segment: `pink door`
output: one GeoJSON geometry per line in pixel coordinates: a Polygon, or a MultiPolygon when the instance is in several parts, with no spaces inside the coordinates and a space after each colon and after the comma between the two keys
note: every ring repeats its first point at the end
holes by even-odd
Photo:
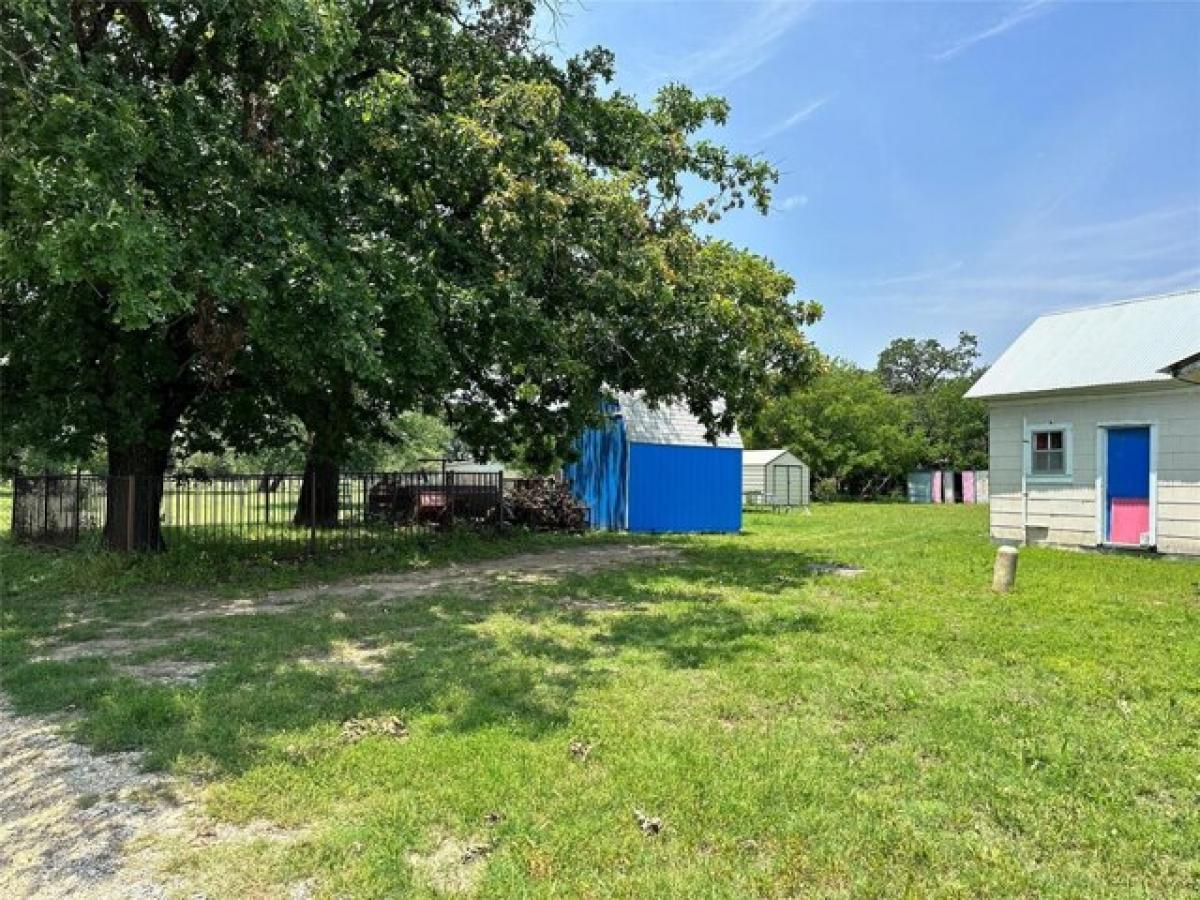
{"type": "Polygon", "coordinates": [[[976,503],[976,496],[974,478],[974,472],[969,470],[962,473],[962,502],[966,504],[972,504],[976,503]]]}
{"type": "Polygon", "coordinates": [[[1151,465],[1150,430],[1148,426],[1107,428],[1107,469],[1106,473],[1107,527],[1106,540],[1110,543],[1124,545],[1139,545],[1151,534],[1150,511],[1150,475],[1151,465]]]}
{"type": "Polygon", "coordinates": [[[938,470],[933,472],[932,483],[932,503],[943,503],[942,471],[938,470]]]}

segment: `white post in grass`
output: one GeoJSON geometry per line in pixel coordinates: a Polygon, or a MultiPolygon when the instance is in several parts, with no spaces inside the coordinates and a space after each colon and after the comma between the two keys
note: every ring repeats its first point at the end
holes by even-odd
{"type": "Polygon", "coordinates": [[[998,593],[1007,593],[1014,586],[1017,568],[1018,556],[1018,551],[1016,547],[1008,546],[1003,546],[998,549],[994,565],[992,589],[998,593]]]}

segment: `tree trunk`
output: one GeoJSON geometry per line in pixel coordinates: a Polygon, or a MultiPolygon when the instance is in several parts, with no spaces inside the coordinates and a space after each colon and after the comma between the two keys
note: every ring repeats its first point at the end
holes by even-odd
{"type": "Polygon", "coordinates": [[[103,539],[106,546],[123,552],[165,550],[160,518],[164,489],[164,476],[169,465],[173,438],[183,415],[199,391],[190,365],[196,350],[192,338],[192,317],[182,316],[162,330],[126,330],[108,321],[102,324],[105,348],[100,363],[104,388],[105,439],[109,474],[106,495],[106,516],[103,539]]]}
{"type": "Polygon", "coordinates": [[[108,548],[125,552],[165,550],[165,545],[161,531],[160,510],[163,493],[163,481],[168,459],[168,452],[146,445],[117,448],[111,445],[108,454],[109,475],[106,496],[106,516],[104,532],[104,544],[108,548]]]}
{"type": "Polygon", "coordinates": [[[345,416],[353,401],[345,385],[331,395],[311,398],[307,414],[301,416],[309,436],[303,481],[293,521],[296,526],[331,528],[339,525],[339,489],[341,464],[346,460],[349,442],[345,416]]]}
{"type": "Polygon", "coordinates": [[[306,463],[299,499],[293,521],[295,525],[307,527],[311,525],[324,528],[337,527],[339,520],[339,499],[340,467],[338,463],[326,458],[316,458],[311,450],[306,463]]]}

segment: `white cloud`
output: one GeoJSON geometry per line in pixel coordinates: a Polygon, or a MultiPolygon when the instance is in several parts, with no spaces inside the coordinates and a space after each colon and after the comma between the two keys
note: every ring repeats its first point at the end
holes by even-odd
{"type": "Polygon", "coordinates": [[[1017,271],[961,280],[913,301],[909,308],[924,316],[951,318],[968,323],[986,322],[1014,324],[1018,330],[1038,316],[1048,312],[1196,288],[1200,283],[1200,266],[1187,266],[1153,275],[1122,274],[1110,271],[1063,273],[1059,274],[1017,271]]]}
{"type": "Polygon", "coordinates": [[[831,100],[833,96],[827,96],[811,101],[804,105],[787,117],[774,124],[763,133],[760,139],[765,140],[785,132],[808,119],[831,100]]]}
{"type": "Polygon", "coordinates": [[[963,267],[963,261],[959,260],[948,265],[932,269],[890,277],[871,282],[870,286],[888,286],[924,282],[930,281],[957,271],[963,267]]]}
{"type": "Polygon", "coordinates": [[[809,201],[808,196],[803,194],[795,194],[784,198],[776,204],[774,204],[774,209],[784,212],[790,211],[807,205],[809,201]]]}
{"type": "Polygon", "coordinates": [[[718,43],[690,53],[661,73],[663,80],[680,80],[686,83],[697,83],[716,88],[724,87],[761,67],[773,57],[781,40],[812,6],[812,0],[771,0],[754,7],[754,12],[747,16],[718,43]]]}
{"type": "Polygon", "coordinates": [[[941,52],[934,54],[933,59],[941,62],[957,56],[972,46],[1003,34],[1048,10],[1050,0],[1029,0],[1016,8],[1003,18],[991,26],[961,39],[941,52]]]}
{"type": "Polygon", "coordinates": [[[1052,223],[1039,221],[1002,237],[976,258],[942,271],[932,270],[873,283],[893,290],[871,294],[873,300],[899,306],[923,317],[953,318],[967,328],[971,322],[989,321],[1020,326],[1046,311],[1200,286],[1200,206],[1164,207],[1108,220],[1052,223]]]}

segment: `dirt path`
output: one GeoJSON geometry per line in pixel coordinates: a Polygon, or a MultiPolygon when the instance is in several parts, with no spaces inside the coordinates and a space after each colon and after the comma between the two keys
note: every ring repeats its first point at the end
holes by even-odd
{"type": "Polygon", "coordinates": [[[139,853],[136,846],[143,837],[183,830],[187,805],[173,798],[169,779],[139,772],[136,754],[97,755],[61,737],[54,726],[38,719],[14,714],[4,697],[0,697],[0,898],[155,898],[168,896],[167,889],[148,869],[149,851],[139,853]]]}
{"type": "Polygon", "coordinates": [[[572,575],[586,574],[627,565],[670,562],[679,558],[677,549],[651,545],[613,544],[609,545],[570,547],[384,575],[368,576],[232,599],[201,597],[182,602],[168,612],[148,617],[83,642],[54,642],[45,647],[40,658],[61,661],[100,655],[106,656],[156,648],[172,643],[168,638],[138,638],[136,630],[164,625],[197,623],[232,616],[288,613],[318,598],[363,598],[372,602],[384,602],[444,592],[484,595],[505,584],[541,584],[572,575]]]}
{"type": "MultiPolygon", "coordinates": [[[[190,796],[180,797],[181,785],[169,777],[142,773],[135,753],[98,755],[64,738],[55,723],[16,714],[0,694],[0,898],[70,898],[74,900],[143,900],[186,894],[186,886],[163,879],[158,867],[161,839],[180,839],[189,844],[268,837],[292,840],[292,835],[275,835],[268,824],[239,829],[204,821],[190,796]]],[[[507,583],[539,583],[620,566],[673,561],[679,554],[668,548],[632,545],[603,545],[561,549],[274,592],[234,601],[202,596],[130,627],[170,623],[198,623],[224,616],[287,612],[320,597],[359,597],[385,601],[449,591],[484,595],[507,583]]],[[[63,660],[131,652],[156,639],[131,635],[129,625],[89,641],[51,644],[42,658],[63,660]]],[[[306,896],[309,887],[298,884],[294,896],[306,896]]]]}
{"type": "Polygon", "coordinates": [[[484,560],[392,574],[361,577],[328,584],[313,585],[232,601],[196,603],[147,620],[147,624],[187,622],[224,616],[286,612],[317,597],[332,598],[370,597],[378,602],[414,597],[446,591],[457,593],[485,593],[495,586],[507,583],[545,583],[561,577],[589,573],[625,565],[670,561],[678,557],[677,551],[659,546],[622,545],[604,545],[566,548],[521,554],[493,560],[484,560]]]}
{"type": "MultiPolygon", "coordinates": [[[[97,754],[63,737],[53,723],[14,713],[7,700],[0,695],[0,898],[11,900],[151,900],[184,896],[201,900],[206,895],[163,869],[170,846],[185,846],[203,852],[209,847],[257,841],[292,842],[305,836],[302,831],[288,831],[261,820],[238,826],[213,821],[202,813],[196,791],[172,777],[140,771],[137,753],[97,754]]],[[[292,885],[286,896],[303,900],[311,895],[311,884],[303,882],[292,885]]]]}

